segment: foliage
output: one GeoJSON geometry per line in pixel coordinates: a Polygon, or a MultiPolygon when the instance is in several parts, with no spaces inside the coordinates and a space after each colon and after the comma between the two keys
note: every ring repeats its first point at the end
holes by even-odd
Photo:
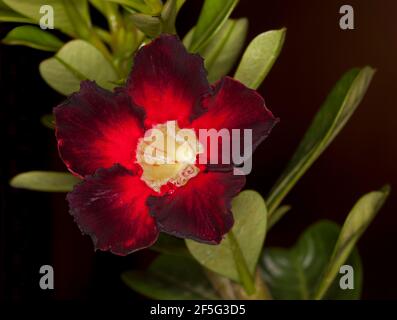
{"type": "MultiPolygon", "coordinates": [[[[264,247],[265,233],[292,208],[282,202],[298,181],[335,138],[351,117],[363,98],[374,74],[372,67],[354,68],[344,74],[331,91],[317,114],[287,166],[265,199],[255,191],[247,190],[239,194],[231,203],[236,224],[219,246],[214,246],[162,236],[152,249],[161,253],[146,271],[131,270],[122,274],[122,280],[131,288],[146,296],[156,299],[216,299],[220,298],[295,299],[359,299],[362,287],[362,268],[356,244],[389,195],[389,187],[364,195],[351,210],[342,228],[329,221],[318,222],[304,231],[294,246],[289,249],[271,248],[264,247]],[[339,267],[346,263],[354,267],[355,289],[343,291],[337,286],[339,267]]],[[[101,0],[49,0],[45,2],[56,10],[55,32],[39,29],[41,0],[0,0],[0,22],[23,23],[10,31],[3,39],[4,44],[25,46],[52,54],[38,66],[41,76],[48,85],[61,94],[68,95],[78,90],[81,80],[90,79],[109,90],[124,83],[133,63],[133,57],[138,48],[163,32],[177,34],[175,21],[185,0],[101,0]],[[107,28],[93,25],[92,12],[94,8],[107,20],[107,28]]],[[[182,39],[187,49],[204,57],[210,83],[214,82],[226,75],[236,66],[235,79],[256,90],[265,79],[281,52],[286,34],[285,28],[265,32],[255,37],[244,50],[248,27],[247,18],[229,18],[239,0],[205,0],[196,25],[182,39]]],[[[32,171],[17,175],[10,182],[12,187],[47,192],[69,192],[79,180],[69,173],[32,171]]],[[[42,123],[53,130],[54,122],[52,115],[43,115],[42,123]]]]}

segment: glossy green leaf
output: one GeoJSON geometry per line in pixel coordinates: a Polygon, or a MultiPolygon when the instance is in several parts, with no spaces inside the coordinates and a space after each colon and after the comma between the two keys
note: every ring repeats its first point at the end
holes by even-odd
{"type": "Polygon", "coordinates": [[[205,65],[208,72],[208,80],[212,83],[218,80],[222,77],[228,74],[236,62],[243,48],[248,29],[248,20],[244,18],[243,19],[233,20],[228,20],[219,32],[215,36],[211,42],[206,47],[201,54],[205,59],[205,65]]]}
{"type": "Polygon", "coordinates": [[[67,192],[72,191],[75,184],[82,181],[69,173],[60,172],[42,171],[31,171],[29,172],[21,173],[16,176],[10,181],[10,185],[15,188],[19,188],[31,190],[35,191],[48,192],[67,192]]]}
{"type": "Polygon", "coordinates": [[[40,120],[42,124],[46,127],[50,129],[55,129],[55,119],[53,114],[47,114],[43,116],[42,116],[40,120]]]}
{"type": "MultiPolygon", "coordinates": [[[[40,11],[40,8],[44,5],[49,5],[53,7],[54,11],[54,24],[55,28],[60,30],[66,33],[71,35],[75,35],[75,30],[72,22],[71,22],[65,9],[63,0],[45,0],[47,1],[39,0],[2,0],[5,4],[15,11],[31,19],[38,24],[43,15],[40,11]]],[[[74,5],[83,18],[89,19],[88,4],[86,0],[68,0],[66,5],[74,5]]]]}
{"type": "Polygon", "coordinates": [[[215,1],[211,0],[206,0],[201,11],[200,16],[195,29],[189,49],[192,52],[197,52],[206,45],[223,25],[226,21],[230,15],[237,4],[239,0],[219,0],[215,1]]]}
{"type": "Polygon", "coordinates": [[[286,29],[284,28],[279,30],[274,30],[263,33],[254,38],[248,46],[236,71],[234,78],[238,80],[247,86],[253,89],[257,89],[270,71],[278,57],[284,44],[286,29]]]}
{"type": "Polygon", "coordinates": [[[94,80],[102,87],[110,90],[114,88],[114,84],[119,78],[114,68],[102,54],[99,50],[90,44],[82,40],[74,40],[69,42],[52,58],[43,61],[40,65],[40,72],[45,81],[55,90],[65,95],[68,95],[79,90],[81,81],[87,79],[94,80]]]}
{"type": "Polygon", "coordinates": [[[292,158],[281,176],[272,189],[268,197],[267,202],[269,213],[269,221],[272,226],[272,214],[299,179],[308,169],[333,140],[351,117],[363,98],[374,74],[374,70],[368,66],[362,69],[353,69],[346,73],[337,83],[327,98],[320,110],[317,114],[292,158]]]}
{"type": "Polygon", "coordinates": [[[22,45],[41,50],[54,52],[58,50],[63,46],[63,42],[55,36],[48,32],[44,31],[39,28],[35,26],[27,26],[23,26],[17,27],[10,31],[2,41],[4,43],[10,45],[22,45]]]}
{"type": "Polygon", "coordinates": [[[153,17],[149,15],[138,13],[136,14],[132,14],[130,17],[136,27],[149,37],[154,38],[161,34],[161,20],[157,17],[153,17]]]}
{"type": "Polygon", "coordinates": [[[14,11],[3,3],[4,2],[0,1],[0,22],[8,22],[27,23],[33,23],[35,22],[31,19],[18,13],[14,11]]]}
{"type": "Polygon", "coordinates": [[[207,300],[218,299],[202,269],[193,259],[179,256],[161,255],[153,262],[147,271],[132,271],[124,272],[121,277],[125,284],[141,294],[153,299],[168,300],[207,300]]]}
{"type": "Polygon", "coordinates": [[[235,222],[233,227],[226,238],[218,245],[207,245],[190,240],[186,240],[187,247],[194,258],[207,268],[219,274],[236,281],[243,282],[241,271],[236,262],[236,256],[235,252],[236,242],[248,271],[252,277],[253,276],[265,237],[266,229],[266,218],[267,212],[265,203],[263,199],[257,192],[250,190],[245,190],[232,200],[232,210],[235,222]]]}
{"type": "Polygon", "coordinates": [[[322,299],[335,278],[341,265],[343,265],[353,249],[355,245],[381,208],[386,200],[390,192],[390,187],[387,186],[380,190],[369,193],[360,198],[350,212],[343,226],[337,241],[331,258],[327,268],[321,280],[320,285],[315,296],[316,299],[322,299]]]}
{"type": "MultiPolygon", "coordinates": [[[[326,269],[339,235],[340,227],[334,223],[329,221],[321,221],[309,227],[300,237],[297,242],[291,249],[275,248],[265,248],[260,263],[264,278],[269,288],[274,299],[289,300],[312,299],[317,288],[322,275],[326,269]]],[[[360,259],[357,251],[355,249],[346,263],[352,266],[354,271],[354,289],[340,289],[339,284],[340,277],[337,277],[333,283],[327,299],[359,299],[362,287],[362,268],[360,259]]]]}

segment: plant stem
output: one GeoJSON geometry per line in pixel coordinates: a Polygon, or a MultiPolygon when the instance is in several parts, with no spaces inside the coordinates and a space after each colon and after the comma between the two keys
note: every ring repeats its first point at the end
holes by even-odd
{"type": "Polygon", "coordinates": [[[256,290],[254,294],[248,295],[245,290],[240,284],[236,283],[229,279],[216,273],[206,269],[205,274],[220,297],[221,298],[227,300],[273,300],[266,284],[261,276],[259,270],[257,270],[255,278],[255,284],[256,290]]]}
{"type": "Polygon", "coordinates": [[[235,285],[237,287],[235,290],[238,299],[245,300],[272,300],[272,297],[268,288],[264,280],[263,279],[259,270],[257,270],[255,277],[255,286],[256,290],[254,294],[252,295],[247,295],[246,293],[241,286],[235,285]]]}
{"type": "Polygon", "coordinates": [[[253,277],[248,268],[247,264],[243,255],[240,247],[232,231],[230,231],[227,236],[231,244],[231,248],[234,259],[241,283],[245,290],[248,295],[251,295],[255,293],[255,285],[253,277]]]}
{"type": "Polygon", "coordinates": [[[236,300],[237,298],[235,291],[235,289],[231,280],[225,277],[219,275],[207,269],[206,268],[205,273],[207,277],[216,291],[222,299],[229,300],[236,300]]]}

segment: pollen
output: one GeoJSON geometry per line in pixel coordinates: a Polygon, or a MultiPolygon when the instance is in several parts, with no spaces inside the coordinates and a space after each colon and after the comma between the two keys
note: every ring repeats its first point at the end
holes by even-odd
{"type": "Polygon", "coordinates": [[[137,163],[142,167],[142,174],[141,179],[151,188],[157,192],[161,192],[161,188],[170,183],[176,187],[181,187],[187,184],[189,180],[197,176],[200,170],[196,165],[197,155],[203,152],[203,146],[198,140],[194,129],[180,129],[176,121],[167,121],[169,122],[157,125],[146,131],[144,136],[138,143],[136,154],[137,163]]]}

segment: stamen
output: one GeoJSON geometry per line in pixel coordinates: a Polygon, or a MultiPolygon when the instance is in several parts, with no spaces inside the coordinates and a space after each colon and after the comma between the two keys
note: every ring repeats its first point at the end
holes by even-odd
{"type": "Polygon", "coordinates": [[[141,166],[143,170],[141,178],[147,185],[157,192],[160,192],[163,186],[170,183],[176,187],[181,187],[187,184],[189,180],[195,177],[199,173],[200,169],[195,165],[197,156],[204,149],[198,141],[197,137],[193,129],[180,129],[175,121],[169,121],[165,123],[155,126],[146,132],[144,137],[139,141],[136,153],[137,163],[141,166]]]}

